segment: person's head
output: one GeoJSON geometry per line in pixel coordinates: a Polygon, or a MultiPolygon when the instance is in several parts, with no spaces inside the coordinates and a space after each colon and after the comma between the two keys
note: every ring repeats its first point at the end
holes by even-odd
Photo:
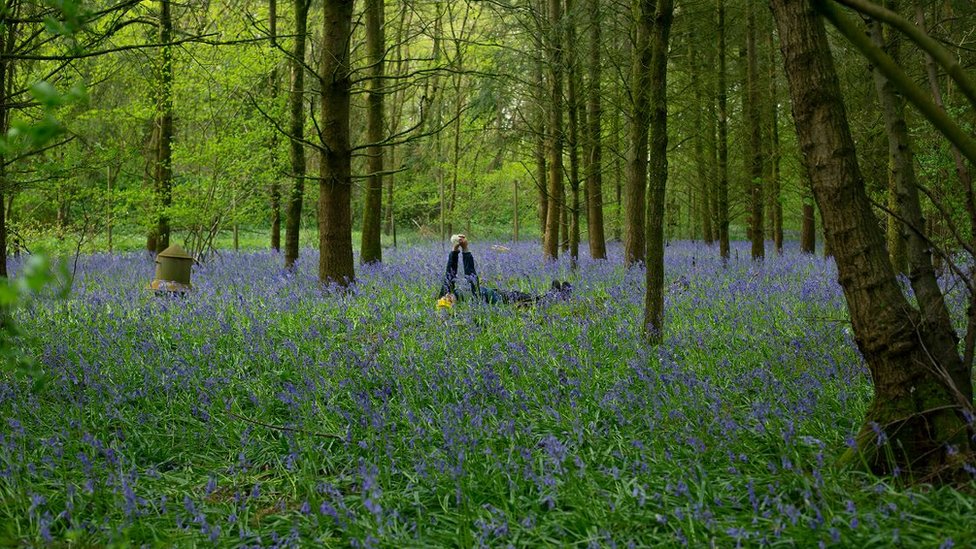
{"type": "Polygon", "coordinates": [[[462,248],[466,247],[467,241],[465,234],[461,233],[450,236],[451,240],[452,248],[456,249],[461,246],[462,248]]]}
{"type": "Polygon", "coordinates": [[[452,293],[448,293],[437,300],[436,307],[438,310],[443,309],[449,309],[453,307],[456,300],[456,296],[452,293]]]}

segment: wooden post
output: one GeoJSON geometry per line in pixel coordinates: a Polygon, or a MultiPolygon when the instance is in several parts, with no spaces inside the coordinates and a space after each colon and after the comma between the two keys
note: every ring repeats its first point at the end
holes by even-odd
{"type": "Polygon", "coordinates": [[[519,237],[519,213],[518,190],[519,181],[516,179],[514,182],[513,205],[513,241],[518,243],[519,237]]]}

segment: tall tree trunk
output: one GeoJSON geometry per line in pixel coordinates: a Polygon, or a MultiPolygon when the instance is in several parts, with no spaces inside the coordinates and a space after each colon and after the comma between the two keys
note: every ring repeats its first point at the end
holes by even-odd
{"type": "Polygon", "coordinates": [[[720,255],[724,260],[728,260],[730,256],[729,229],[728,178],[728,121],[726,77],[727,73],[726,60],[725,0],[717,0],[718,34],[718,91],[717,95],[718,107],[718,169],[717,192],[717,209],[716,216],[719,242],[720,246],[720,255]]]}
{"type": "MultiPolygon", "coordinates": [[[[648,168],[648,131],[651,114],[650,95],[652,63],[651,23],[642,20],[653,16],[649,13],[637,23],[637,37],[633,60],[631,89],[633,97],[626,195],[627,201],[625,228],[624,255],[625,265],[629,266],[645,260],[645,217],[648,168]]],[[[653,6],[643,6],[651,0],[638,0],[638,10],[653,11],[653,6]]]]}
{"type": "Polygon", "coordinates": [[[564,210],[562,173],[563,169],[562,159],[563,151],[563,97],[562,93],[563,67],[563,51],[559,29],[562,19],[562,0],[548,0],[548,17],[550,25],[550,42],[549,46],[550,66],[550,96],[547,152],[548,156],[548,198],[546,224],[546,232],[543,248],[544,258],[554,260],[558,258],[560,239],[560,218],[564,210]]]}
{"type": "MultiPolygon", "coordinates": [[[[892,84],[877,69],[873,67],[875,85],[884,112],[891,108],[892,112],[885,112],[887,137],[889,141],[888,154],[888,180],[887,184],[888,198],[887,233],[887,245],[893,268],[899,273],[908,274],[907,235],[908,229],[901,220],[905,218],[899,206],[899,177],[904,175],[905,166],[899,163],[898,139],[907,135],[892,135],[890,126],[895,123],[888,116],[897,116],[894,111],[903,112],[904,101],[898,98],[897,93],[892,84]],[[890,94],[896,94],[893,98],[890,94]]],[[[875,45],[881,48],[898,63],[899,57],[899,40],[895,33],[885,33],[879,20],[871,20],[870,36],[875,45]]],[[[909,169],[913,169],[909,164],[909,169]]]]}
{"type": "MultiPolygon", "coordinates": [[[[277,152],[278,146],[278,132],[272,132],[269,145],[272,170],[272,178],[270,191],[271,225],[270,245],[272,250],[280,252],[281,224],[281,210],[280,206],[281,196],[279,179],[280,175],[277,152]]],[[[277,32],[277,0],[269,0],[269,34],[272,54],[277,58],[278,53],[277,32]]],[[[269,76],[269,92],[273,103],[277,103],[279,83],[277,62],[273,67],[269,76]]]]}
{"type": "Polygon", "coordinates": [[[323,150],[320,167],[318,224],[319,228],[319,280],[324,283],[333,283],[343,286],[353,283],[355,277],[352,244],[351,195],[350,96],[351,81],[349,61],[353,6],[353,0],[325,0],[323,7],[324,26],[320,74],[323,85],[321,96],[321,121],[323,150]]]}
{"type": "MultiPolygon", "coordinates": [[[[5,155],[0,151],[0,278],[6,279],[8,275],[7,254],[7,218],[5,204],[8,187],[5,155]]],[[[12,66],[13,61],[0,56],[0,135],[6,136],[9,125],[9,112],[10,108],[7,91],[13,71],[12,66]]],[[[16,27],[14,22],[5,22],[4,28],[0,27],[0,53],[8,54],[12,51],[16,27]]],[[[0,326],[1,328],[6,317],[6,311],[0,310],[0,326]]]]}
{"type": "Polygon", "coordinates": [[[371,144],[367,149],[367,176],[361,240],[360,263],[378,262],[382,260],[381,240],[384,150],[379,144],[384,138],[384,92],[383,88],[385,44],[384,31],[384,0],[366,0],[366,46],[370,77],[367,82],[367,140],[371,144]]]}
{"type": "Polygon", "coordinates": [[[614,212],[613,237],[616,242],[621,242],[623,238],[622,232],[623,222],[623,193],[625,173],[625,169],[620,152],[623,148],[622,143],[621,112],[620,108],[614,108],[611,120],[612,131],[615,152],[614,157],[614,201],[615,205],[614,212]]]}
{"type": "MultiPolygon", "coordinates": [[[[159,151],[158,141],[159,139],[159,127],[154,118],[151,123],[146,151],[147,158],[145,167],[143,185],[149,192],[151,199],[149,208],[150,212],[154,212],[156,207],[156,168],[158,163],[159,151]]],[[[152,219],[152,223],[147,232],[146,239],[146,251],[154,254],[157,249],[157,227],[158,221],[155,217],[155,213],[150,213],[150,219],[152,219]]]]}
{"type": "Polygon", "coordinates": [[[767,103],[769,111],[768,175],[769,219],[772,229],[772,237],[777,254],[782,255],[784,238],[782,221],[783,211],[781,199],[780,165],[781,157],[778,124],[779,123],[777,81],[777,65],[776,50],[773,39],[773,32],[766,32],[765,40],[769,55],[769,97],[767,103]]]}
{"type": "MultiPolygon", "coordinates": [[[[905,101],[894,84],[875,70],[875,84],[882,108],[889,145],[890,177],[895,183],[897,209],[905,222],[899,223],[906,246],[909,266],[909,279],[919,305],[919,310],[923,324],[932,326],[931,333],[951,338],[940,342],[931,352],[939,363],[946,367],[956,386],[967,401],[972,402],[972,391],[969,368],[962,365],[956,348],[957,338],[934,271],[929,243],[923,234],[924,222],[914,169],[914,157],[912,153],[908,128],[904,115],[905,101]]],[[[880,23],[871,22],[871,38],[876,45],[883,46],[885,42],[880,23]]]]}
{"type": "Polygon", "coordinates": [[[763,218],[764,198],[762,182],[765,176],[763,166],[763,146],[761,136],[761,126],[759,106],[760,96],[757,47],[756,40],[756,22],[754,2],[747,2],[746,50],[746,92],[743,96],[744,115],[749,135],[749,165],[750,213],[751,257],[755,260],[764,258],[765,251],[764,247],[765,237],[763,218]]]}
{"type": "MultiPolygon", "coordinates": [[[[447,240],[449,233],[446,226],[447,202],[444,174],[444,170],[442,166],[442,144],[443,96],[441,89],[441,78],[437,73],[431,77],[432,87],[429,101],[434,111],[430,119],[429,131],[433,133],[433,150],[435,178],[439,195],[439,238],[442,242],[447,240]]],[[[442,36],[444,4],[439,2],[434,5],[436,11],[433,26],[433,63],[435,67],[440,67],[443,54],[443,41],[442,36]]]]}
{"type": "Polygon", "coordinates": [[[291,170],[294,180],[288,199],[286,215],[284,264],[287,269],[292,269],[299,255],[299,235],[304,197],[304,182],[306,174],[305,152],[303,143],[305,118],[304,107],[304,66],[307,32],[308,12],[311,0],[294,0],[295,34],[291,64],[291,88],[289,96],[289,125],[291,170]]]}
{"type": "Polygon", "coordinates": [[[585,157],[587,218],[589,250],[592,259],[606,259],[606,244],[603,209],[602,174],[602,131],[601,126],[602,110],[600,77],[601,79],[601,23],[600,0],[586,0],[590,34],[588,57],[587,135],[585,157]]]}
{"type": "Polygon", "coordinates": [[[173,30],[170,0],[160,0],[159,41],[161,48],[161,58],[160,77],[157,101],[156,124],[158,128],[158,155],[156,160],[155,175],[157,206],[156,253],[161,252],[170,245],[170,226],[168,210],[172,203],[172,159],[173,117],[173,100],[172,96],[173,74],[172,49],[171,43],[173,30]]]}
{"type": "MultiPolygon", "coordinates": [[[[972,407],[950,375],[955,365],[942,363],[943,358],[954,354],[956,365],[961,361],[955,351],[955,333],[944,333],[942,325],[923,321],[922,315],[908,302],[897,280],[860,173],[833,62],[821,18],[814,11],[809,0],[772,0],[792,101],[794,119],[805,166],[809,172],[816,200],[823,217],[826,240],[834,255],[858,347],[870,371],[875,391],[857,440],[857,449],[846,454],[842,462],[858,461],[856,450],[875,473],[891,473],[899,470],[926,481],[948,481],[958,472],[955,468],[969,449],[967,425],[961,412],[972,407]]],[[[930,305],[917,295],[924,311],[930,305]]]]}
{"type": "Polygon", "coordinates": [[[691,73],[692,85],[695,101],[695,107],[693,115],[695,128],[694,143],[694,158],[696,170],[697,182],[696,186],[701,189],[700,198],[700,203],[697,203],[700,213],[703,240],[708,246],[713,243],[712,219],[709,211],[711,202],[710,184],[708,170],[708,162],[705,156],[705,145],[707,130],[710,126],[706,125],[703,114],[704,108],[704,95],[699,74],[706,71],[698,53],[699,45],[689,42],[689,53],[692,68],[691,73]]]}
{"type": "Polygon", "coordinates": [[[571,199],[571,206],[569,210],[569,252],[572,267],[576,268],[579,255],[580,221],[580,174],[579,141],[580,99],[579,95],[580,81],[581,77],[577,60],[578,50],[576,43],[576,26],[577,15],[573,6],[573,0],[566,0],[566,51],[568,72],[567,79],[567,109],[569,130],[567,143],[569,150],[570,169],[569,176],[571,199]]]}
{"type": "MultiPolygon", "coordinates": [[[[447,234],[453,234],[455,230],[454,226],[460,171],[461,139],[461,120],[464,103],[460,74],[455,74],[454,87],[455,94],[454,109],[454,129],[452,143],[452,164],[451,181],[448,199],[447,234]]],[[[454,61],[456,70],[463,70],[461,59],[460,42],[455,42],[457,49],[454,61]]]]}
{"type": "MultiPolygon", "coordinates": [[[[716,109],[717,89],[713,86],[708,86],[708,94],[705,101],[704,107],[706,115],[706,122],[703,129],[705,136],[704,144],[708,170],[705,185],[708,202],[706,210],[710,220],[712,242],[719,239],[718,215],[718,161],[717,128],[718,120],[716,109]]],[[[715,67],[717,50],[709,48],[706,67],[715,67]]]]}
{"type": "MultiPolygon", "coordinates": [[[[976,247],[976,196],[974,192],[971,174],[968,166],[959,149],[955,144],[951,144],[958,182],[961,188],[961,193],[965,198],[965,203],[970,225],[970,246],[976,247]]],[[[967,313],[967,323],[962,368],[971,368],[976,354],[976,292],[971,292],[967,313]]],[[[938,73],[935,61],[930,54],[925,54],[927,76],[934,101],[939,110],[945,112],[941,89],[938,82],[938,73]]],[[[916,6],[916,23],[925,33],[926,25],[922,7],[916,6]]],[[[971,279],[976,280],[976,272],[970,272],[971,279]]]]}
{"type": "MultiPolygon", "coordinates": [[[[394,170],[387,176],[387,198],[385,203],[386,213],[384,217],[386,221],[385,234],[393,238],[393,248],[397,246],[394,202],[395,172],[399,164],[398,148],[394,143],[389,146],[390,165],[394,170]]],[[[406,3],[401,3],[395,37],[394,54],[395,74],[402,77],[409,68],[409,61],[404,58],[403,46],[404,42],[403,36],[409,26],[410,16],[413,12],[406,3]]],[[[391,115],[388,124],[389,135],[396,135],[400,127],[406,89],[401,87],[394,95],[391,115]]],[[[406,56],[410,58],[408,46],[406,56]]]]}
{"type": "Polygon", "coordinates": [[[668,171],[667,158],[667,59],[669,38],[674,8],[673,0],[643,0],[642,7],[641,23],[649,34],[652,53],[650,67],[650,129],[651,137],[649,153],[650,183],[647,204],[647,257],[645,311],[644,323],[648,341],[654,344],[661,342],[663,329],[664,255],[664,236],[663,232],[665,195],[668,171]]]}
{"type": "MultiPolygon", "coordinates": [[[[548,200],[546,150],[547,141],[546,132],[546,111],[541,98],[535,108],[536,124],[536,131],[534,141],[534,152],[536,172],[535,181],[538,192],[538,210],[540,233],[540,238],[544,244],[547,228],[548,200]]],[[[535,64],[535,87],[540,98],[546,95],[545,85],[543,75],[543,64],[540,62],[535,64]]]]}

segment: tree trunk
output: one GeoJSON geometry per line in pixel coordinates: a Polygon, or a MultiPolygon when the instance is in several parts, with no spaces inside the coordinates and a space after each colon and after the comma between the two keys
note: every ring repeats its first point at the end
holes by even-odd
{"type": "Polygon", "coordinates": [[[757,47],[756,40],[756,22],[754,2],[747,2],[746,48],[746,92],[743,96],[743,110],[749,136],[749,170],[751,255],[753,260],[760,260],[764,258],[764,248],[765,238],[763,214],[764,205],[763,180],[765,176],[763,164],[763,145],[761,135],[761,126],[759,106],[760,96],[757,47]]]}
{"type": "Polygon", "coordinates": [[[172,159],[173,117],[173,100],[172,96],[173,74],[172,49],[171,44],[173,31],[170,0],[160,0],[159,41],[161,45],[161,60],[160,77],[157,102],[156,124],[159,130],[158,149],[155,171],[155,179],[157,203],[156,253],[161,252],[170,245],[170,226],[168,209],[172,203],[172,159]]]}
{"type": "MultiPolygon", "coordinates": [[[[536,171],[535,180],[538,191],[538,210],[540,233],[540,237],[544,244],[547,228],[548,201],[547,178],[546,149],[547,142],[545,117],[546,113],[541,99],[536,108],[536,127],[534,152],[536,171]]],[[[542,71],[543,71],[542,63],[535,63],[535,81],[537,93],[542,97],[546,94],[542,71]]]]}
{"type": "MultiPolygon", "coordinates": [[[[884,236],[877,224],[859,170],[837,78],[821,18],[813,10],[809,0],[772,0],[792,101],[794,118],[805,167],[809,171],[816,201],[823,216],[827,244],[833,251],[858,347],[870,371],[876,391],[856,441],[865,463],[876,473],[904,472],[921,480],[939,482],[953,479],[957,465],[969,448],[967,426],[961,411],[973,407],[949,377],[954,365],[939,362],[942,357],[955,354],[955,333],[943,333],[941,325],[925,322],[903,294],[884,245],[884,236]],[[882,449],[882,441],[891,447],[882,449]]],[[[858,461],[853,451],[844,456],[842,462],[858,461]]],[[[923,310],[929,305],[919,297],[923,310]]]]}
{"type": "Polygon", "coordinates": [[[311,0],[294,0],[295,18],[295,39],[292,52],[291,69],[291,88],[289,98],[289,114],[290,156],[291,170],[294,181],[288,200],[286,215],[284,267],[291,270],[299,256],[299,235],[304,197],[304,182],[306,174],[306,164],[303,140],[305,119],[304,106],[304,64],[306,44],[308,12],[311,0]]]}
{"type": "MultiPolygon", "coordinates": [[[[281,196],[279,178],[280,176],[277,151],[278,147],[278,135],[275,130],[271,135],[269,146],[272,171],[272,178],[270,191],[271,225],[270,245],[272,250],[280,252],[281,224],[281,196]]],[[[277,44],[277,0],[269,0],[269,32],[272,55],[278,57],[277,44]]],[[[278,92],[279,94],[277,62],[272,69],[269,78],[269,92],[273,103],[277,104],[278,92]]]]}
{"type": "Polygon", "coordinates": [[[384,92],[383,88],[385,39],[384,34],[384,2],[380,0],[366,0],[366,46],[370,77],[367,81],[367,141],[371,144],[367,149],[367,176],[363,214],[360,260],[363,264],[382,261],[381,240],[384,150],[379,144],[384,138],[384,92]]]}
{"type": "Polygon", "coordinates": [[[350,89],[351,85],[349,60],[353,5],[353,0],[325,0],[323,7],[324,26],[320,73],[323,84],[321,99],[322,154],[320,167],[318,223],[319,227],[319,280],[324,283],[332,283],[345,287],[355,281],[352,242],[351,207],[351,152],[349,128],[350,120],[350,89]]]}
{"type": "Polygon", "coordinates": [[[816,246],[816,220],[815,205],[809,202],[808,203],[805,198],[802,207],[802,220],[800,244],[801,252],[805,253],[814,254],[816,246]]]}
{"type": "MultiPolygon", "coordinates": [[[[8,278],[7,251],[7,220],[5,204],[8,190],[5,155],[0,151],[0,278],[4,279],[8,278]]],[[[10,62],[6,58],[0,57],[0,135],[6,136],[9,124],[9,113],[10,107],[6,91],[9,85],[9,78],[12,74],[10,62]]],[[[5,29],[0,29],[0,53],[8,53],[13,49],[14,23],[10,22],[5,29]]],[[[0,328],[6,316],[6,311],[0,310],[0,328]]]]}
{"type": "Polygon", "coordinates": [[[549,53],[550,57],[550,96],[547,153],[548,151],[548,198],[545,236],[543,250],[544,258],[554,260],[558,258],[560,239],[560,217],[564,210],[562,173],[563,137],[562,113],[563,109],[562,83],[563,75],[563,52],[559,28],[562,18],[561,0],[548,0],[550,35],[549,53]]]}
{"type": "Polygon", "coordinates": [[[781,199],[780,165],[781,159],[780,144],[778,126],[779,118],[778,114],[777,65],[776,51],[771,30],[770,28],[765,39],[769,55],[769,97],[767,102],[769,110],[769,138],[768,149],[769,153],[768,164],[768,172],[769,176],[767,186],[769,201],[769,220],[772,227],[772,237],[777,254],[782,255],[784,238],[782,221],[783,211],[781,199]]]}
{"type": "MultiPolygon", "coordinates": [[[[402,77],[409,68],[409,47],[406,48],[406,60],[404,54],[404,36],[413,12],[406,3],[401,3],[395,34],[394,52],[394,74],[402,77]]],[[[384,217],[386,221],[385,228],[385,234],[392,237],[393,248],[397,246],[394,200],[394,195],[396,171],[400,164],[397,146],[391,143],[389,147],[390,165],[393,169],[387,178],[387,198],[385,203],[386,213],[384,217]]],[[[389,135],[396,135],[399,130],[405,101],[406,87],[401,87],[395,93],[388,124],[389,135]]]]}
{"type": "MultiPolygon", "coordinates": [[[[973,189],[971,173],[968,166],[959,149],[955,144],[950,144],[961,192],[965,198],[966,209],[970,222],[969,245],[976,248],[976,196],[973,189]]],[[[971,293],[967,313],[967,323],[962,368],[971,368],[976,354],[976,293],[971,293]]],[[[939,83],[936,62],[930,54],[925,54],[927,76],[934,101],[939,110],[946,112],[939,83]]],[[[922,8],[916,6],[916,19],[918,27],[925,33],[926,25],[922,8]]],[[[970,280],[976,280],[976,272],[970,272],[970,280]]]]}
{"type": "MultiPolygon", "coordinates": [[[[633,97],[626,191],[627,204],[625,223],[624,254],[625,265],[629,266],[645,260],[645,217],[648,168],[648,131],[651,114],[650,96],[652,56],[651,37],[651,22],[643,20],[652,16],[649,12],[637,22],[637,38],[632,67],[632,93],[633,97]]],[[[639,10],[653,11],[653,6],[644,6],[651,0],[639,0],[639,10]]]]}
{"type": "Polygon", "coordinates": [[[575,26],[577,17],[573,5],[573,0],[566,0],[566,51],[568,72],[567,85],[567,109],[569,129],[567,143],[569,150],[570,169],[569,178],[571,197],[571,206],[569,210],[569,228],[568,241],[571,266],[576,268],[579,255],[580,221],[580,173],[579,140],[580,101],[579,92],[581,77],[577,60],[578,50],[576,43],[576,37],[575,26]]]}
{"type": "Polygon", "coordinates": [[[674,7],[673,0],[658,0],[654,3],[644,0],[642,6],[641,23],[649,34],[652,53],[649,69],[650,77],[651,140],[649,153],[650,183],[647,205],[647,257],[645,311],[644,321],[647,339],[653,344],[660,343],[663,331],[664,253],[664,236],[663,231],[665,195],[668,171],[667,158],[667,63],[668,45],[674,7]]]}
{"type": "MultiPolygon", "coordinates": [[[[932,256],[928,241],[924,235],[924,221],[918,193],[908,127],[904,115],[905,101],[894,85],[879,72],[875,70],[875,83],[884,117],[889,146],[890,177],[894,182],[897,211],[905,222],[899,224],[902,232],[901,237],[906,244],[910,282],[917,299],[923,324],[932,326],[932,333],[951,337],[931,350],[936,360],[946,368],[963,397],[968,401],[972,402],[972,390],[968,368],[964,367],[956,350],[957,338],[933,268],[932,256]]],[[[871,37],[876,45],[883,46],[885,42],[880,23],[871,22],[871,37]]],[[[893,4],[889,9],[895,10],[893,4]]]]}
{"type": "Polygon", "coordinates": [[[717,95],[718,105],[718,167],[716,220],[720,247],[720,255],[724,260],[728,260],[730,256],[729,229],[728,178],[728,124],[726,72],[725,0],[717,0],[718,34],[718,91],[717,95]]]}
{"type": "Polygon", "coordinates": [[[709,210],[711,201],[710,186],[707,161],[705,155],[705,139],[707,127],[704,123],[704,95],[699,74],[706,70],[698,54],[699,48],[697,44],[689,43],[689,56],[691,60],[691,83],[695,101],[695,107],[693,115],[695,128],[694,143],[694,158],[696,170],[697,182],[696,186],[701,189],[700,198],[700,203],[697,204],[700,211],[702,234],[703,239],[707,245],[711,245],[713,241],[713,232],[709,210]]]}
{"type": "MultiPolygon", "coordinates": [[[[888,208],[890,212],[887,216],[887,245],[893,268],[899,273],[908,273],[908,261],[906,239],[908,229],[900,219],[904,218],[899,206],[898,178],[903,174],[904,165],[898,163],[899,154],[897,149],[900,145],[897,140],[908,135],[892,135],[890,126],[895,120],[888,120],[889,116],[896,116],[895,111],[903,112],[904,102],[897,97],[890,96],[897,93],[892,84],[876,68],[872,67],[875,85],[886,119],[886,130],[889,142],[888,159],[888,208]]],[[[870,23],[870,36],[875,45],[881,48],[897,62],[899,58],[898,37],[890,36],[886,39],[880,22],[873,19],[870,23]]]]}
{"type": "Polygon", "coordinates": [[[586,187],[585,191],[587,210],[588,238],[590,255],[594,259],[606,259],[606,242],[603,209],[602,176],[602,132],[601,125],[602,111],[600,79],[601,75],[601,47],[600,0],[586,0],[590,34],[588,57],[588,96],[586,109],[587,131],[585,158],[586,187]]]}

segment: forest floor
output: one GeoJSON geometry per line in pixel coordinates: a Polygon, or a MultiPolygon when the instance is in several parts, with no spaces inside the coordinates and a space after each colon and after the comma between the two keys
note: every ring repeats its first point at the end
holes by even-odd
{"type": "MultiPolygon", "coordinates": [[[[324,291],[315,280],[316,253],[304,249],[296,274],[281,271],[281,257],[269,252],[223,253],[193,270],[193,291],[184,297],[157,297],[145,289],[153,274],[153,261],[143,254],[81,256],[72,295],[64,299],[39,298],[14,313],[44,380],[0,375],[0,546],[24,544],[416,547],[461,546],[840,546],[964,547],[976,545],[973,492],[938,489],[831,466],[851,441],[871,395],[870,379],[854,345],[833,263],[791,248],[756,265],[741,242],[725,267],[713,247],[679,242],[667,247],[664,344],[650,349],[641,340],[645,273],[622,268],[620,246],[610,247],[611,261],[582,260],[574,273],[565,260],[545,266],[537,244],[472,244],[484,286],[540,292],[555,278],[574,284],[571,298],[524,309],[467,302],[439,311],[434,304],[447,253],[438,245],[384,250],[384,264],[359,268],[353,292],[324,291]]],[[[964,296],[952,291],[949,305],[961,316],[964,296]]]]}

